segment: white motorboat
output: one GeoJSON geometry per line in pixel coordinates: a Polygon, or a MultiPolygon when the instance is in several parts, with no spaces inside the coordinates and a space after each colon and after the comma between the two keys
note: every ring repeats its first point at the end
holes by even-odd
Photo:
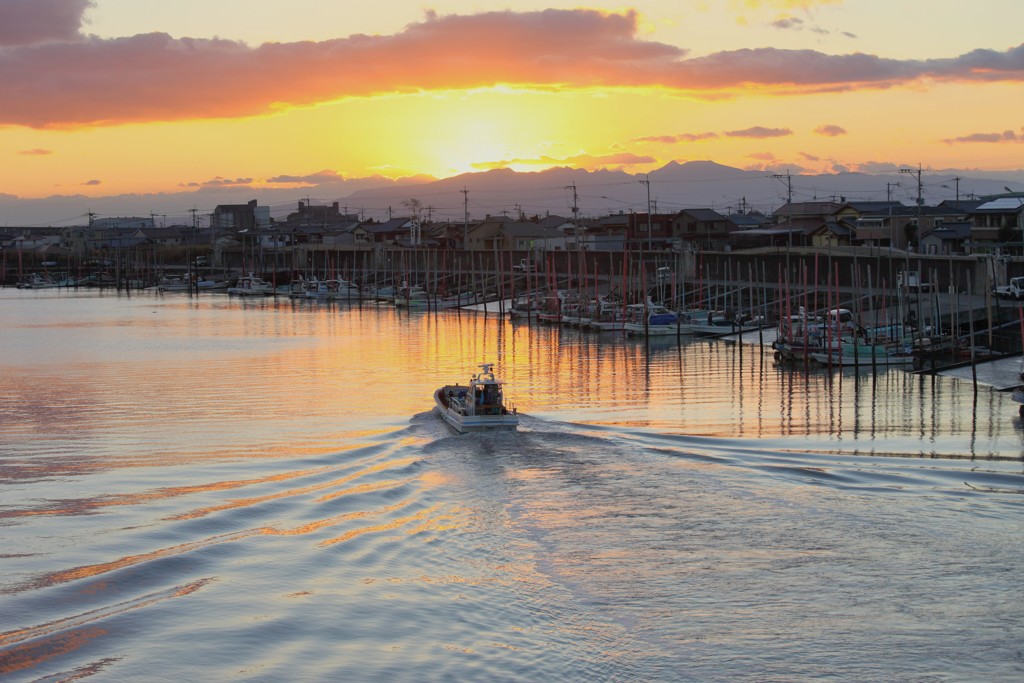
{"type": "Polygon", "coordinates": [[[226,291],[228,284],[227,280],[217,280],[211,279],[205,276],[200,276],[196,282],[196,287],[198,291],[226,291]]]}
{"type": "Polygon", "coordinates": [[[609,297],[600,297],[587,325],[588,329],[599,331],[624,331],[625,318],[623,310],[623,301],[609,297]]]}
{"type": "Polygon", "coordinates": [[[911,347],[898,344],[870,344],[842,342],[837,349],[811,353],[810,358],[823,365],[840,366],[844,367],[853,366],[868,367],[886,365],[913,365],[914,357],[911,347]]]}
{"type": "Polygon", "coordinates": [[[182,276],[163,276],[158,282],[156,289],[162,292],[168,292],[189,291],[191,287],[187,278],[182,276]]]}
{"type": "Polygon", "coordinates": [[[509,310],[510,318],[515,319],[525,318],[527,319],[536,317],[538,311],[543,304],[544,299],[543,294],[537,293],[529,293],[525,294],[521,294],[515,298],[509,310]]]}
{"type": "Polygon", "coordinates": [[[435,391],[434,396],[436,406],[442,418],[460,433],[493,429],[516,429],[518,425],[518,416],[515,408],[507,404],[504,399],[501,379],[497,379],[492,371],[493,363],[480,364],[481,372],[473,376],[468,386],[458,385],[445,385],[435,391]]]}
{"type": "Polygon", "coordinates": [[[538,321],[548,323],[559,323],[561,319],[563,303],[567,296],[567,292],[563,290],[557,290],[546,294],[538,309],[537,317],[538,321]]]}
{"type": "Polygon", "coordinates": [[[679,321],[677,315],[663,306],[654,303],[649,298],[647,303],[632,304],[626,307],[626,316],[624,327],[627,335],[646,335],[653,336],[678,334],[679,328],[679,321]]]}
{"type": "Polygon", "coordinates": [[[251,274],[247,276],[239,277],[235,285],[227,288],[228,294],[243,296],[269,296],[275,294],[275,288],[273,284],[251,274]]]}
{"type": "Polygon", "coordinates": [[[17,284],[17,288],[22,289],[36,289],[57,288],[63,286],[71,286],[74,284],[67,280],[59,280],[50,273],[33,273],[17,284]]]}
{"type": "Polygon", "coordinates": [[[325,280],[313,280],[305,282],[303,297],[309,299],[331,300],[348,299],[358,299],[360,293],[358,287],[349,281],[337,278],[325,280]]]}
{"type": "Polygon", "coordinates": [[[427,292],[423,287],[416,285],[411,286],[407,285],[403,285],[398,291],[394,298],[394,306],[400,308],[419,309],[428,308],[430,304],[430,299],[427,292]]]}
{"type": "Polygon", "coordinates": [[[217,291],[222,290],[226,290],[228,284],[226,280],[216,280],[210,279],[204,276],[190,280],[187,276],[183,276],[171,275],[162,277],[156,286],[147,288],[148,289],[155,289],[161,292],[217,291]]]}

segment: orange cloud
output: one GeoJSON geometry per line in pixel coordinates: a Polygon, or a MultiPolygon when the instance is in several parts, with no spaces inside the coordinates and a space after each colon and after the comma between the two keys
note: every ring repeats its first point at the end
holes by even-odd
{"type": "Polygon", "coordinates": [[[632,142],[649,142],[666,143],[695,142],[719,138],[718,134],[713,132],[706,132],[702,133],[686,133],[675,135],[647,136],[633,139],[632,142]]]}
{"type": "Polygon", "coordinates": [[[1024,80],[1024,45],[1004,51],[977,50],[956,58],[902,61],[863,54],[829,55],[812,50],[746,49],[688,58],[686,49],[639,38],[636,12],[608,13],[590,10],[498,11],[465,16],[432,14],[392,36],[356,35],[322,42],[268,43],[255,47],[229,40],[179,38],[157,33],[112,39],[84,36],[69,29],[68,17],[80,19],[87,0],[18,0],[3,5],[0,21],[13,18],[20,27],[44,22],[48,8],[64,19],[45,30],[24,29],[33,37],[20,42],[6,29],[7,43],[0,42],[0,92],[4,93],[0,124],[47,128],[108,125],[136,122],[263,115],[288,106],[306,106],[346,98],[392,93],[478,88],[502,84],[557,88],[604,88],[659,87],[702,97],[719,97],[751,90],[787,94],[890,87],[927,80],[996,82],[1024,80]]]}
{"type": "Polygon", "coordinates": [[[254,178],[238,178],[234,179],[219,177],[219,176],[209,180],[201,182],[195,182],[183,183],[182,186],[191,187],[204,187],[208,188],[241,186],[246,187],[250,186],[255,182],[254,178]]]}
{"type": "Polygon", "coordinates": [[[516,165],[558,166],[570,165],[582,168],[621,167],[636,165],[649,164],[657,162],[657,158],[626,152],[620,152],[615,154],[603,155],[594,155],[584,154],[561,158],[545,156],[533,158],[526,158],[499,160],[488,162],[473,163],[473,167],[483,170],[507,168],[516,165]]]}
{"type": "Polygon", "coordinates": [[[28,156],[43,156],[52,155],[54,151],[47,149],[36,148],[34,149],[23,150],[18,152],[19,155],[28,156]]]}
{"type": "Polygon", "coordinates": [[[845,0],[733,0],[732,4],[751,9],[758,9],[762,7],[773,9],[786,10],[792,10],[796,9],[807,10],[817,6],[826,5],[835,5],[842,4],[845,0]]]}

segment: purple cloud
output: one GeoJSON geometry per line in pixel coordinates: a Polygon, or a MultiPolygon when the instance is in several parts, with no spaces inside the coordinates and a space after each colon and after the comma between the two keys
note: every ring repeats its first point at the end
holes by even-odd
{"type": "Polygon", "coordinates": [[[20,46],[52,41],[66,41],[78,39],[84,12],[95,4],[93,0],[1,0],[0,5],[0,46],[20,46]]]}
{"type": "Polygon", "coordinates": [[[962,143],[993,143],[1016,142],[1024,141],[1024,137],[1019,137],[1013,130],[1007,130],[1002,133],[976,133],[960,137],[943,139],[946,144],[962,143]]]}
{"type": "Polygon", "coordinates": [[[793,134],[791,130],[787,128],[768,128],[760,126],[755,126],[747,129],[724,132],[724,135],[728,137],[735,137],[761,139],[789,136],[793,134]]]}
{"type": "Polygon", "coordinates": [[[837,125],[822,125],[817,127],[814,132],[822,136],[831,137],[846,135],[847,131],[843,128],[837,125]]]}

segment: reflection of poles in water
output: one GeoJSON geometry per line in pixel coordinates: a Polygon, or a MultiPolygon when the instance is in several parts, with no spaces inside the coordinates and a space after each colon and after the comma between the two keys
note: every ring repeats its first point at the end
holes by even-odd
{"type": "MultiPolygon", "coordinates": [[[[977,400],[977,374],[975,358],[975,338],[974,315],[973,305],[970,310],[969,318],[970,348],[970,359],[974,397],[975,403],[977,400]]],[[[968,300],[973,301],[972,271],[968,269],[968,277],[967,281],[968,289],[968,300]]]]}

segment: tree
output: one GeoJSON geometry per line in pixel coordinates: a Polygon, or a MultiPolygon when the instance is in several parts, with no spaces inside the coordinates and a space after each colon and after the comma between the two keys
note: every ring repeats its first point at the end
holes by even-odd
{"type": "Polygon", "coordinates": [[[402,202],[403,207],[410,210],[413,213],[411,221],[412,225],[411,234],[411,241],[414,246],[418,246],[421,241],[421,222],[422,202],[417,199],[413,198],[402,202]]]}
{"type": "Polygon", "coordinates": [[[918,227],[915,221],[905,224],[904,230],[907,244],[915,248],[917,247],[918,239],[918,227]]]}

